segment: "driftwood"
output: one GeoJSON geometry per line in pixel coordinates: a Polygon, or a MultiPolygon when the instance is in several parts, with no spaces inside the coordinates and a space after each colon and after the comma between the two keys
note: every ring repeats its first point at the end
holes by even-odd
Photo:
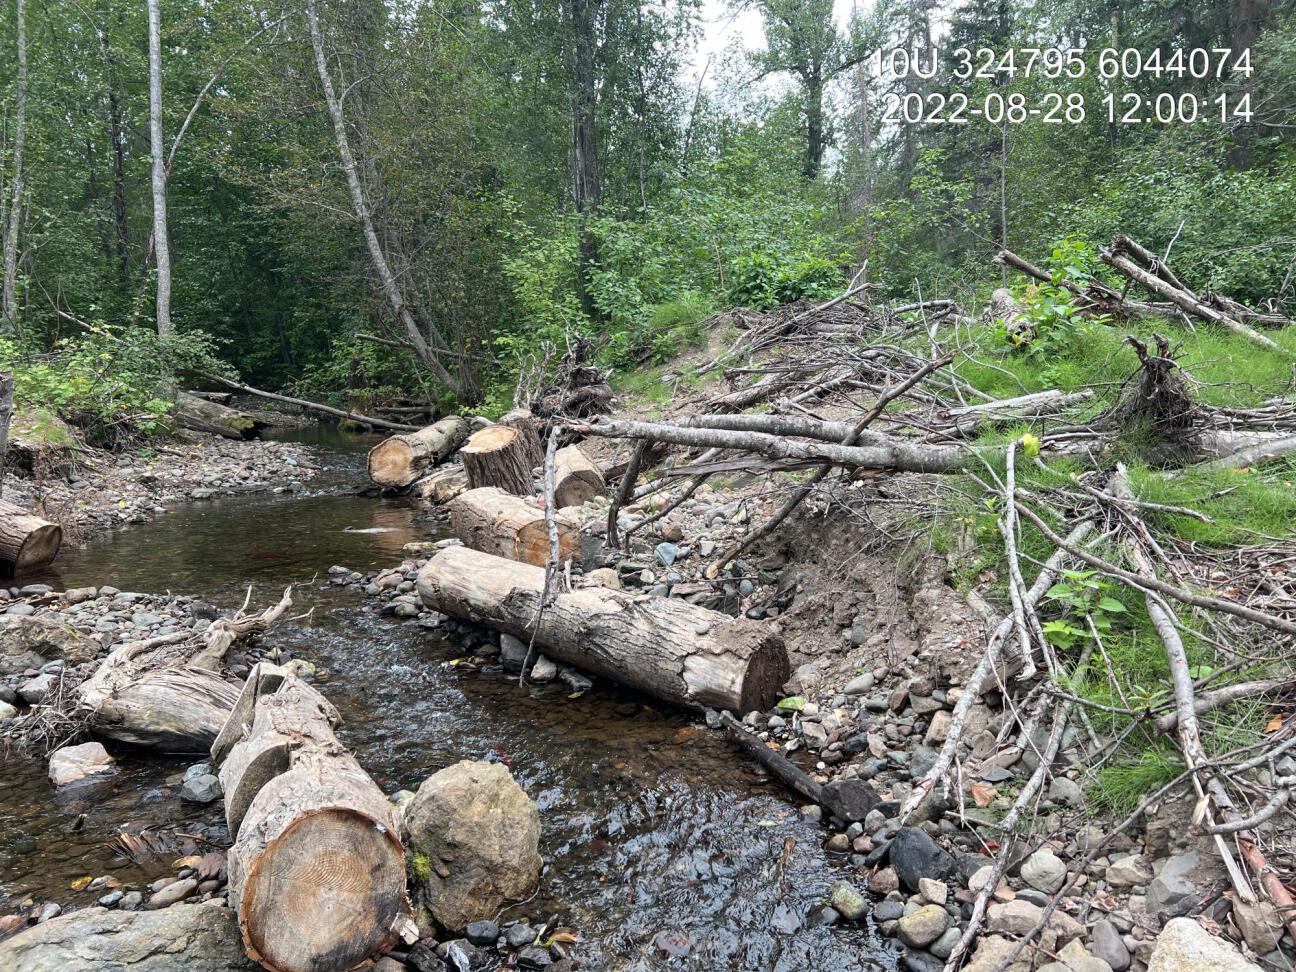
{"type": "Polygon", "coordinates": [[[501,425],[492,425],[473,433],[460,452],[470,489],[493,487],[518,496],[534,495],[534,487],[532,453],[533,447],[526,436],[517,429],[501,425]]]}
{"type": "MultiPolygon", "coordinates": [[[[492,487],[465,490],[448,504],[452,531],[468,546],[476,550],[538,566],[545,564],[550,553],[544,511],[519,497],[492,487]]],[[[559,514],[556,518],[561,559],[565,560],[579,553],[580,539],[580,524],[559,514]]]]}
{"type": "Polygon", "coordinates": [[[555,455],[555,478],[554,495],[557,508],[581,505],[606,492],[606,484],[601,473],[577,445],[570,445],[558,450],[555,455]]]}
{"type": "Polygon", "coordinates": [[[183,391],[177,391],[169,415],[170,419],[186,429],[213,434],[236,440],[244,440],[258,438],[266,426],[264,422],[246,413],[183,391]]]}
{"type": "Polygon", "coordinates": [[[545,569],[453,546],[437,553],[418,574],[417,588],[424,603],[437,611],[477,621],[534,643],[552,657],[682,706],[725,708],[743,712],[765,708],[774,701],[790,670],[781,638],[759,622],[735,618],[676,599],[631,594],[605,588],[582,588],[556,594],[542,612],[538,609],[544,595],[545,569]]]}
{"type": "Polygon", "coordinates": [[[61,547],[63,533],[61,526],[42,519],[10,503],[0,500],[0,569],[14,575],[48,566],[56,557],[61,547]]]}
{"type": "Polygon", "coordinates": [[[184,632],[125,644],[112,651],[92,676],[78,686],[79,709],[87,715],[92,732],[114,740],[170,752],[197,753],[209,750],[232,710],[239,694],[239,686],[226,680],[215,670],[234,642],[264,632],[292,605],[290,589],[276,605],[256,615],[239,615],[213,623],[200,637],[184,632]]]}
{"type": "Polygon", "coordinates": [[[442,466],[416,482],[412,491],[423,499],[436,504],[444,504],[455,498],[467,489],[467,475],[461,464],[442,466]]]}
{"type": "Polygon", "coordinates": [[[393,435],[372,448],[367,456],[367,470],[370,480],[380,487],[392,489],[403,489],[410,486],[433,467],[446,460],[458,450],[468,436],[469,422],[460,416],[449,416],[416,432],[393,435]]]}
{"type": "Polygon", "coordinates": [[[228,852],[229,901],[238,913],[240,930],[249,956],[275,972],[343,972],[368,963],[392,947],[410,922],[406,893],[404,853],[394,807],[333,733],[339,719],[334,707],[311,687],[279,668],[257,665],[212,755],[219,763],[233,845],[228,852]]]}

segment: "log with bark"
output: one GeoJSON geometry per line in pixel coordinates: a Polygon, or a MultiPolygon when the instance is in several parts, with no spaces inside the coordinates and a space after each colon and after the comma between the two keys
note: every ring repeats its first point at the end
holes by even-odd
{"type": "Polygon", "coordinates": [[[442,466],[418,481],[413,488],[413,492],[421,498],[436,504],[445,504],[468,489],[466,472],[461,464],[442,466]]]}
{"type": "Polygon", "coordinates": [[[531,496],[534,492],[534,478],[533,445],[529,444],[528,437],[517,429],[502,425],[491,425],[474,433],[460,451],[470,489],[493,487],[518,496],[531,496]]]}
{"type": "Polygon", "coordinates": [[[601,473],[577,445],[570,445],[558,450],[555,455],[555,484],[554,491],[556,507],[560,509],[571,506],[579,506],[606,492],[606,484],[601,473]]]}
{"type": "Polygon", "coordinates": [[[680,600],[599,588],[583,588],[557,593],[543,611],[539,610],[544,593],[545,569],[454,546],[438,552],[418,574],[417,588],[424,603],[434,610],[487,625],[525,640],[533,639],[547,655],[673,703],[693,707],[712,707],[742,712],[767,708],[776,698],[790,671],[782,639],[765,625],[746,619],[739,619],[680,600]]]}
{"type": "Polygon", "coordinates": [[[169,416],[175,424],[190,430],[214,434],[230,439],[245,440],[259,438],[267,424],[246,413],[215,402],[204,399],[184,391],[176,391],[169,416]]]}
{"type": "Polygon", "coordinates": [[[282,616],[292,602],[289,589],[276,605],[259,614],[247,615],[240,611],[234,618],[217,620],[201,635],[177,633],[125,644],[113,650],[92,676],[78,686],[79,709],[88,719],[92,733],[122,742],[176,753],[199,753],[209,751],[238,700],[240,686],[227,680],[217,671],[226,653],[235,642],[263,633],[282,616]]]}
{"type": "MultiPolygon", "coordinates": [[[[549,543],[544,511],[521,498],[492,487],[466,490],[449,503],[451,529],[469,548],[535,565],[544,565],[549,559],[549,543]]],[[[559,512],[555,518],[558,531],[560,559],[565,560],[580,553],[580,524],[559,512]]]]}
{"type": "Polygon", "coordinates": [[[14,384],[12,372],[0,372],[0,488],[2,490],[5,465],[7,455],[10,424],[13,415],[14,397],[14,384]]]}
{"type": "Polygon", "coordinates": [[[372,448],[367,457],[367,476],[378,486],[391,489],[403,489],[412,485],[432,468],[451,457],[463,444],[468,437],[470,427],[467,420],[459,416],[449,416],[416,432],[393,435],[372,448]]]}
{"type": "Polygon", "coordinates": [[[392,947],[410,923],[399,822],[391,803],[334,734],[339,714],[322,695],[283,669],[258,664],[212,755],[219,765],[233,845],[228,852],[229,902],[238,911],[239,927],[249,956],[275,972],[343,972],[369,963],[392,947]]]}
{"type": "Polygon", "coordinates": [[[541,423],[527,408],[516,408],[506,413],[499,419],[498,424],[517,430],[525,455],[525,460],[533,470],[542,464],[544,457],[544,447],[541,440],[541,423]]]}
{"type": "Polygon", "coordinates": [[[0,571],[15,575],[47,566],[56,558],[61,546],[63,534],[62,527],[34,515],[13,504],[0,500],[0,571]]]}
{"type": "Polygon", "coordinates": [[[1011,344],[1018,346],[1029,344],[1035,335],[1035,327],[1025,313],[1024,309],[1008,289],[999,287],[992,293],[986,313],[986,320],[997,321],[1004,329],[1011,344]]]}

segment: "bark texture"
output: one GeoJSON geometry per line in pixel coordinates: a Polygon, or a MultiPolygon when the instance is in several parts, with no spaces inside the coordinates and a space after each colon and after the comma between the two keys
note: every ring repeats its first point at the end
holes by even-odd
{"type": "MultiPolygon", "coordinates": [[[[451,530],[472,549],[538,566],[546,565],[550,552],[549,541],[544,512],[521,498],[492,487],[466,490],[449,503],[451,530]]],[[[558,534],[560,559],[565,560],[577,554],[580,546],[580,524],[558,513],[555,518],[558,534]]]]}
{"type": "Polygon", "coordinates": [[[521,439],[529,467],[533,469],[541,465],[544,458],[544,447],[541,440],[541,423],[529,409],[518,408],[510,411],[500,418],[498,424],[515,429],[521,439]]]}
{"type": "Polygon", "coordinates": [[[680,600],[634,595],[605,588],[582,588],[558,594],[542,613],[539,609],[544,593],[544,570],[464,548],[448,548],[436,554],[419,573],[417,588],[427,606],[459,618],[469,618],[528,641],[532,636],[547,655],[681,706],[722,708],[744,713],[771,705],[789,674],[788,658],[780,637],[759,622],[734,618],[680,600]]]}
{"type": "Polygon", "coordinates": [[[394,435],[375,446],[368,454],[367,467],[369,478],[376,484],[385,488],[402,489],[411,485],[435,466],[452,456],[468,438],[469,424],[467,420],[459,416],[449,416],[416,432],[394,435]]]}
{"type": "Polygon", "coordinates": [[[156,297],[156,325],[159,336],[171,333],[171,271],[167,211],[165,151],[162,120],[162,75],[159,0],[147,0],[148,19],[150,134],[154,245],[157,274],[156,297]]]}
{"type": "Polygon", "coordinates": [[[447,503],[467,490],[467,477],[462,465],[454,465],[438,469],[426,476],[415,484],[415,491],[421,498],[436,504],[447,503]]]}
{"type": "Polygon", "coordinates": [[[531,496],[534,492],[533,470],[536,464],[532,462],[531,448],[524,435],[516,429],[501,425],[493,425],[474,433],[462,449],[460,454],[467,476],[469,488],[495,487],[518,496],[531,496]]]}
{"type": "Polygon", "coordinates": [[[190,430],[215,434],[229,439],[244,440],[259,438],[267,423],[241,411],[182,391],[177,393],[174,405],[168,414],[175,423],[190,430]]]}
{"type": "Polygon", "coordinates": [[[62,528],[7,502],[0,501],[0,567],[14,575],[46,566],[56,558],[62,543],[62,528]]]}
{"type": "Polygon", "coordinates": [[[236,710],[224,738],[238,737],[219,768],[235,842],[228,853],[229,900],[238,910],[239,926],[249,956],[275,972],[344,972],[375,959],[393,946],[408,916],[404,856],[394,807],[335,736],[336,709],[314,689],[280,669],[269,673],[259,664],[247,683],[255,701],[236,710]]]}

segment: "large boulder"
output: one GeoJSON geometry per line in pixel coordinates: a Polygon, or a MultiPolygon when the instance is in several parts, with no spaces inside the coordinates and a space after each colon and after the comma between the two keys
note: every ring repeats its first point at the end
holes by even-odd
{"type": "Polygon", "coordinates": [[[918,891],[918,881],[924,877],[943,881],[954,872],[955,862],[952,856],[937,844],[922,830],[916,827],[902,827],[890,844],[890,862],[904,888],[910,892],[918,891]]]}
{"type": "Polygon", "coordinates": [[[96,657],[99,646],[70,626],[52,618],[41,616],[0,615],[0,675],[16,674],[30,668],[39,668],[50,661],[60,659],[74,665],[96,657]]]}
{"type": "Polygon", "coordinates": [[[526,898],[537,886],[542,863],[539,851],[540,819],[538,809],[501,763],[462,761],[427,778],[405,808],[405,821],[411,858],[412,885],[420,904],[444,927],[458,933],[472,921],[494,916],[504,902],[526,898]]]}
{"type": "Polygon", "coordinates": [[[1195,921],[1189,918],[1180,917],[1169,920],[1159,935],[1146,972],[1200,972],[1208,969],[1214,972],[1261,972],[1260,967],[1244,958],[1233,946],[1211,935],[1195,921]]]}
{"type": "Polygon", "coordinates": [[[157,911],[132,912],[95,907],[63,915],[27,929],[0,943],[0,967],[7,972],[166,972],[256,972],[261,968],[246,957],[233,913],[220,906],[184,905],[157,911]]]}

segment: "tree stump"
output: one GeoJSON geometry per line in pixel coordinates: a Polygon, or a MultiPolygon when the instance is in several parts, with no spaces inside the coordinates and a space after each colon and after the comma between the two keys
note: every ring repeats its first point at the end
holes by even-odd
{"type": "Polygon", "coordinates": [[[519,408],[510,411],[500,418],[498,424],[515,429],[521,437],[527,460],[532,470],[544,463],[544,448],[540,433],[541,423],[528,409],[519,408]]]}
{"type": "MultiPolygon", "coordinates": [[[[492,487],[467,490],[449,503],[450,524],[453,531],[465,544],[473,549],[539,566],[547,564],[551,552],[544,512],[521,498],[492,487]]],[[[580,545],[580,525],[563,514],[554,514],[558,532],[560,561],[578,554],[580,545]]]]}
{"type": "Polygon", "coordinates": [[[5,501],[0,501],[0,565],[11,574],[15,575],[47,566],[55,559],[61,547],[63,532],[61,526],[49,522],[5,501]]]}
{"type": "Polygon", "coordinates": [[[460,547],[451,547],[438,552],[418,574],[417,589],[427,607],[461,618],[470,618],[527,641],[533,636],[545,654],[676,704],[746,712],[765,709],[774,702],[789,673],[789,663],[781,638],[760,622],[736,618],[677,599],[638,595],[596,586],[560,592],[542,613],[539,609],[544,590],[544,569],[460,547]]]}
{"type": "Polygon", "coordinates": [[[470,490],[482,487],[494,487],[517,496],[531,496],[534,492],[532,471],[535,467],[530,461],[529,448],[523,435],[513,428],[501,425],[493,425],[474,433],[460,451],[470,490]]]}
{"type": "Polygon", "coordinates": [[[606,492],[606,484],[601,473],[578,446],[571,445],[557,450],[554,461],[554,495],[557,508],[578,506],[606,492]]]}
{"type": "Polygon", "coordinates": [[[241,739],[226,753],[220,771],[234,843],[228,853],[229,901],[236,908],[247,954],[273,972],[344,972],[373,960],[390,949],[409,920],[406,893],[404,849],[399,838],[399,823],[391,803],[333,734],[339,717],[332,705],[311,687],[281,670],[267,673],[260,664],[249,679],[254,704],[236,706],[233,725],[221,737],[241,739]]]}
{"type": "Polygon", "coordinates": [[[446,460],[458,450],[468,436],[470,423],[460,416],[449,416],[416,432],[397,434],[386,439],[370,450],[367,459],[367,470],[369,477],[376,485],[391,489],[403,489],[410,486],[427,473],[430,468],[446,460]]]}

